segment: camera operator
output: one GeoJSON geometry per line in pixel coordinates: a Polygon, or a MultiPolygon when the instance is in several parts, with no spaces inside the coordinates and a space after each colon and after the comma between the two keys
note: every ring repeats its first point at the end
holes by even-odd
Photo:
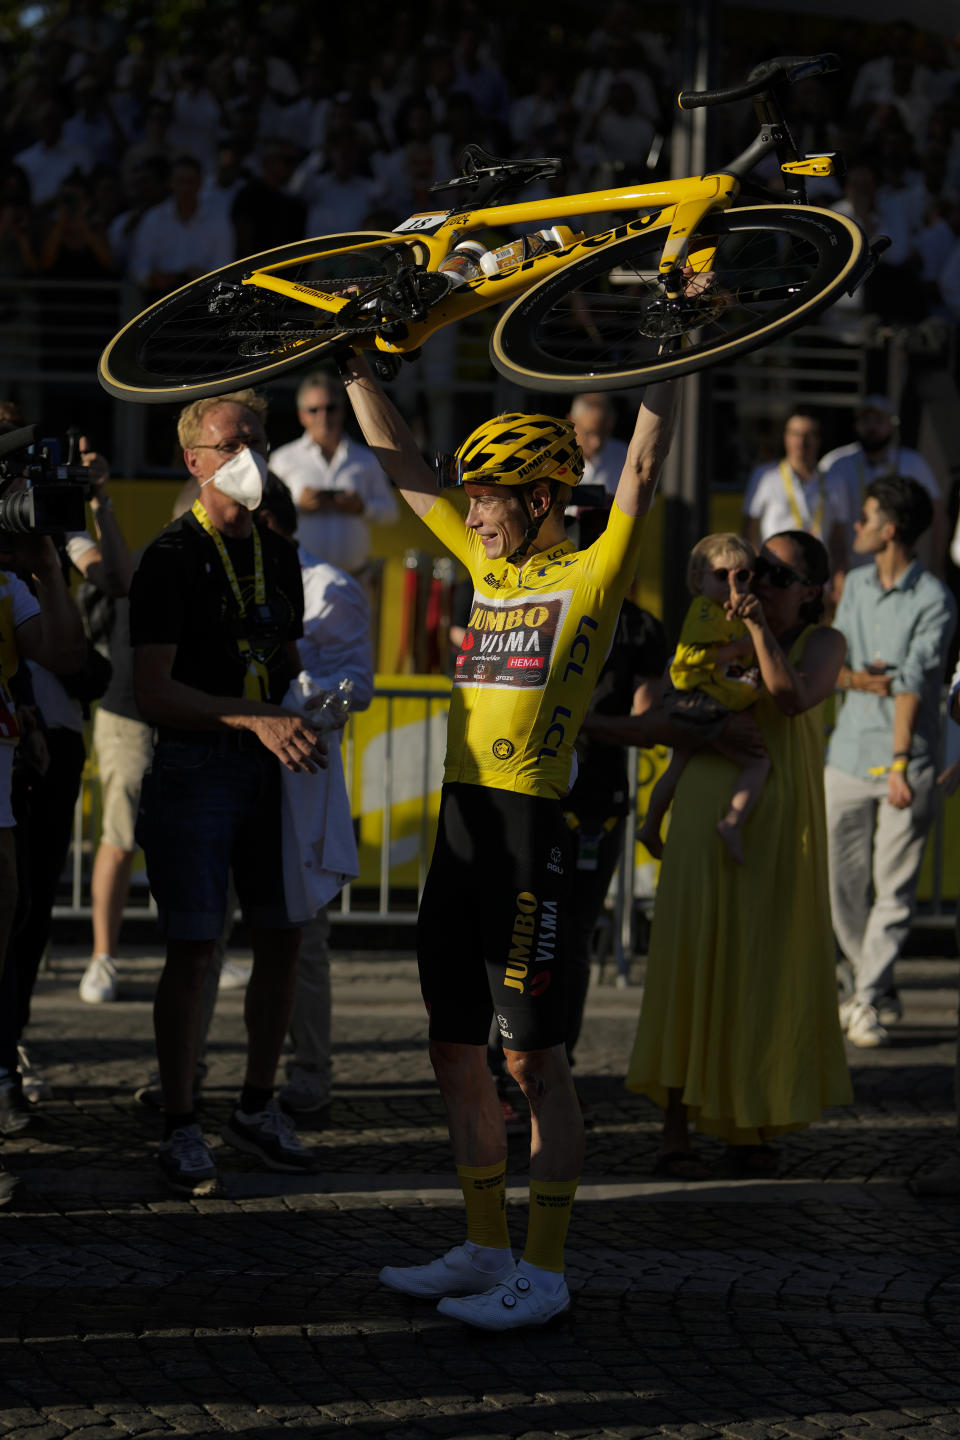
{"type": "MultiPolygon", "coordinates": [[[[53,672],[68,673],[82,663],[83,637],[79,614],[69,594],[55,546],[49,537],[36,535],[18,536],[8,544],[9,536],[0,536],[0,618],[0,967],[6,952],[17,904],[17,864],[11,796],[14,750],[21,733],[9,686],[22,660],[32,661],[53,672]],[[12,571],[31,576],[31,587],[12,571]]],[[[8,1204],[19,1182],[0,1163],[0,1204],[8,1204]]],[[[0,1077],[0,1085],[13,1087],[9,1076],[0,1077]]]]}
{"type": "MultiPolygon", "coordinates": [[[[101,694],[109,679],[109,665],[84,641],[71,667],[54,669],[31,656],[26,694],[37,717],[37,729],[22,750],[15,795],[21,892],[20,921],[8,949],[8,962],[0,982],[0,1135],[21,1134],[38,1120],[24,1096],[24,1074],[29,1078],[29,1098],[38,1099],[43,1083],[21,1045],[38,968],[49,939],[53,904],[70,842],[73,816],[85,758],[83,729],[89,703],[101,694]]],[[[105,491],[109,471],[107,462],[80,436],[77,456],[67,465],[67,487],[74,486],[79,494],[69,496],[71,512],[81,519],[80,496],[87,493],[98,538],[81,529],[57,536],[53,547],[65,582],[71,566],[111,597],[126,595],[131,575],[130,556],[105,491]]],[[[15,565],[24,539],[3,534],[4,512],[0,502],[0,564],[5,543],[10,541],[15,565]]],[[[0,499],[11,493],[16,500],[16,480],[0,499]]]]}

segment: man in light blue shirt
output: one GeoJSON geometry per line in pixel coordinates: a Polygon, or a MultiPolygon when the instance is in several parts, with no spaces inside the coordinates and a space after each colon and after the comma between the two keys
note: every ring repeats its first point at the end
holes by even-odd
{"type": "Polygon", "coordinates": [[[851,1042],[869,1048],[890,1043],[887,1026],[901,1017],[893,970],[912,919],[917,879],[933,814],[944,663],[957,612],[951,593],[915,557],[916,540],[931,524],[934,510],[929,495],[916,480],[891,475],[876,479],[866,489],[853,550],[875,562],[849,572],[834,623],[847,639],[847,657],[837,682],[845,697],[828,750],[826,785],[831,903],[835,933],[856,980],[854,995],[841,1006],[841,1021],[851,1042]]]}

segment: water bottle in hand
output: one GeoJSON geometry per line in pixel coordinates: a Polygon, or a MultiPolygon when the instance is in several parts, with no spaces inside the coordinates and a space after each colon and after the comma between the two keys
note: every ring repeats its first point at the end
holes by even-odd
{"type": "Polygon", "coordinates": [[[328,733],[342,728],[349,715],[354,682],[349,677],[343,677],[335,690],[325,692],[308,705],[310,722],[321,733],[328,733]]]}

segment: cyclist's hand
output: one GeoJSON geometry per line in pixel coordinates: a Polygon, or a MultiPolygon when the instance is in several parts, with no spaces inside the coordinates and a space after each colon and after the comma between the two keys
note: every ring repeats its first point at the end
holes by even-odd
{"type": "Polygon", "coordinates": [[[355,358],[357,351],[353,346],[345,342],[333,344],[326,354],[330,361],[335,364],[341,376],[353,374],[349,363],[355,358]]]}
{"type": "Polygon", "coordinates": [[[327,766],[327,746],[317,730],[300,716],[290,711],[278,711],[277,715],[264,715],[253,717],[252,727],[260,742],[277,757],[286,768],[294,772],[304,771],[312,773],[327,766]]]}
{"type": "Polygon", "coordinates": [[[709,270],[697,272],[687,264],[682,271],[685,280],[684,289],[684,295],[688,298],[695,297],[704,293],[711,288],[715,280],[715,272],[709,270]]]}

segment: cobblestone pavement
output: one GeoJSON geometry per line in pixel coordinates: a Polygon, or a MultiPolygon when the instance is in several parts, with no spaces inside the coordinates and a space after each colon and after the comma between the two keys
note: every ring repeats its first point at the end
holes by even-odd
{"type": "MultiPolygon", "coordinates": [[[[852,1053],[857,1103],[784,1143],[784,1178],[775,1182],[715,1182],[686,1186],[650,1181],[658,1112],[620,1085],[639,1002],[639,988],[594,987],[576,1074],[589,1119],[587,1170],[575,1210],[569,1254],[573,1310],[546,1331],[480,1336],[377,1284],[381,1264],[425,1260],[462,1237],[459,1198],[424,1048],[424,1021],[409,953],[338,953],[334,964],[336,1097],[329,1127],[314,1135],[324,1170],[308,1179],[273,1175],[221,1148],[225,1196],[192,1202],[167,1198],[155,1172],[156,1118],[130,1099],[151,1066],[151,999],[158,954],[144,946],[122,965],[122,998],[112,1006],[84,1007],[75,990],[85,959],[78,948],[59,946],[37,989],[31,1051],[54,1086],[35,1134],[4,1143],[5,1160],[26,1181],[14,1207],[0,1212],[0,1436],[17,1437],[207,1436],[242,1431],[270,1438],[305,1429],[315,1436],[425,1437],[667,1437],[763,1440],[767,1437],[935,1437],[960,1434],[960,1278],[955,1201],[918,1201],[903,1182],[953,1154],[952,1070],[956,1016],[956,963],[918,957],[903,963],[904,1019],[889,1050],[852,1053]]],[[[243,996],[222,992],[215,1021],[204,1120],[212,1136],[228,1115],[240,1069],[243,996]]],[[[522,1241],[525,1161],[523,1136],[511,1140],[510,1194],[515,1242],[522,1241]]]]}

